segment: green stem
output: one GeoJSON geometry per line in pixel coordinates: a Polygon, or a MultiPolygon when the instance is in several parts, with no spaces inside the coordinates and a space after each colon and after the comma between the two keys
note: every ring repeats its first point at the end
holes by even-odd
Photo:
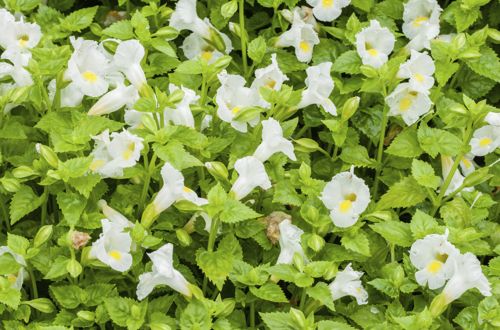
{"type": "Polygon", "coordinates": [[[141,193],[139,207],[138,206],[139,213],[143,211],[149,186],[151,178],[151,175],[153,170],[156,165],[156,161],[157,157],[156,152],[153,152],[153,154],[151,158],[151,160],[148,166],[148,160],[146,155],[144,158],[144,166],[146,170],[146,176],[145,176],[143,188],[141,193]]]}
{"type": "Polygon", "coordinates": [[[3,219],[5,220],[5,224],[6,226],[7,232],[10,232],[11,230],[9,217],[7,211],[5,207],[6,203],[3,202],[5,201],[0,201],[0,208],[2,212],[3,219]]]}
{"type": "Polygon", "coordinates": [[[201,94],[200,105],[203,106],[206,104],[206,100],[208,89],[206,75],[205,73],[202,73],[202,79],[201,94]]]}
{"type": "Polygon", "coordinates": [[[240,39],[241,37],[242,62],[243,62],[243,76],[245,76],[246,77],[248,69],[247,58],[247,42],[246,38],[247,36],[245,28],[245,23],[244,8],[245,0],[239,0],[239,21],[241,34],[240,39]]]}
{"type": "Polygon", "coordinates": [[[255,302],[251,302],[250,305],[250,326],[253,330],[255,327],[255,302]]]}
{"type": "Polygon", "coordinates": [[[395,246],[394,244],[390,244],[390,253],[391,263],[394,263],[395,261],[395,246]]]}
{"type": "Polygon", "coordinates": [[[301,294],[300,302],[299,305],[299,309],[302,311],[304,311],[304,309],[306,301],[307,296],[306,295],[306,288],[303,288],[301,294]]]}
{"type": "Polygon", "coordinates": [[[41,218],[41,224],[42,226],[46,224],[47,222],[47,217],[48,211],[47,213],[48,203],[48,191],[47,187],[44,187],[44,190],[42,195],[43,199],[42,209],[41,218]]]}
{"type": "Polygon", "coordinates": [[[384,104],[382,119],[382,125],[379,140],[377,154],[377,165],[374,182],[373,191],[374,200],[376,200],[378,196],[379,178],[381,173],[383,156],[384,144],[385,135],[388,123],[388,107],[384,104]]]}
{"type": "Polygon", "coordinates": [[[334,162],[337,159],[338,155],[339,148],[337,144],[336,143],[333,150],[332,159],[334,162]]]}
{"type": "Polygon", "coordinates": [[[297,139],[301,138],[304,134],[309,128],[307,125],[304,125],[299,131],[295,137],[295,139],[297,139]]]}
{"type": "MultiPolygon", "coordinates": [[[[219,219],[217,216],[212,219],[212,221],[210,229],[208,242],[207,247],[207,251],[209,252],[213,252],[214,250],[215,242],[218,230],[219,224],[219,219]]],[[[204,295],[205,295],[207,288],[208,284],[208,280],[206,276],[205,276],[203,281],[202,290],[204,295]]]]}
{"type": "Polygon", "coordinates": [[[34,275],[33,271],[31,267],[27,267],[28,272],[30,277],[31,283],[32,293],[33,299],[37,299],[38,297],[38,291],[36,281],[36,279],[34,275]]]}

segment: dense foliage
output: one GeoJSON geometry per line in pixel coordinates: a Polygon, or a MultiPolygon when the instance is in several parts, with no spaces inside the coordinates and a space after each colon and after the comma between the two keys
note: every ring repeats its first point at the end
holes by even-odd
{"type": "Polygon", "coordinates": [[[74,328],[181,329],[498,329],[500,325],[500,251],[499,198],[500,96],[499,23],[500,3],[496,0],[383,0],[210,0],[150,1],[0,0],[0,329],[36,329],[53,330],[74,328]]]}

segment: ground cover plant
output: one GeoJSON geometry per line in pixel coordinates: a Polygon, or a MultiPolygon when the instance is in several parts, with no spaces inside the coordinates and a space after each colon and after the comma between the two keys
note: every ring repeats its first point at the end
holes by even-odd
{"type": "Polygon", "coordinates": [[[499,196],[500,97],[499,24],[500,3],[495,0],[383,0],[208,0],[150,1],[0,0],[0,329],[319,329],[500,329],[500,255],[499,196]]]}

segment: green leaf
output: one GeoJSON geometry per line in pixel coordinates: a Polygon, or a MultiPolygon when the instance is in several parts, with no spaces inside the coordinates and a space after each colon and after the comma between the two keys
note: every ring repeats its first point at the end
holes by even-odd
{"type": "Polygon", "coordinates": [[[392,282],[387,279],[377,278],[367,283],[369,284],[376,288],[376,289],[392,298],[396,298],[399,296],[398,291],[398,290],[394,285],[392,282]]]}
{"type": "Polygon", "coordinates": [[[5,253],[1,255],[0,256],[0,275],[2,275],[17,274],[19,270],[21,267],[10,253],[5,253]]]}
{"type": "Polygon", "coordinates": [[[196,261],[198,265],[206,276],[211,281],[216,285],[219,290],[221,290],[227,277],[232,269],[232,263],[233,259],[226,256],[225,253],[215,252],[211,252],[200,249],[196,252],[196,261]]]}
{"type": "Polygon", "coordinates": [[[334,321],[327,320],[323,320],[318,322],[317,323],[317,330],[333,330],[331,329],[340,330],[355,330],[357,329],[345,323],[334,321]]]}
{"type": "Polygon", "coordinates": [[[322,282],[318,282],[314,287],[307,288],[306,291],[307,295],[312,298],[320,302],[327,307],[330,311],[335,311],[335,307],[332,296],[331,292],[327,284],[322,282]]]}
{"type": "Polygon", "coordinates": [[[203,166],[202,162],[185,150],[184,145],[177,141],[172,141],[167,144],[168,145],[162,146],[154,144],[154,149],[160,159],[170,163],[178,170],[183,170],[187,168],[198,166],[203,166]]]}
{"type": "Polygon", "coordinates": [[[267,283],[258,288],[254,287],[250,287],[250,292],[259,298],[265,300],[278,303],[283,302],[289,302],[282,290],[280,286],[274,283],[267,283]]]}
{"type": "Polygon", "coordinates": [[[88,198],[93,189],[101,180],[101,176],[98,174],[93,173],[95,174],[88,174],[83,176],[71,178],[68,179],[68,184],[74,188],[81,194],[86,198],[88,198]]]}
{"type": "Polygon", "coordinates": [[[23,256],[25,256],[26,255],[26,251],[30,245],[29,240],[21,236],[16,235],[9,233],[7,235],[7,246],[14,252],[23,256]]]}
{"type": "Polygon", "coordinates": [[[410,224],[410,228],[414,238],[417,239],[423,238],[429,234],[436,233],[439,227],[438,223],[434,218],[427,214],[417,209],[414,215],[413,214],[412,220],[410,224]]]}
{"type": "Polygon", "coordinates": [[[237,10],[238,8],[238,4],[236,0],[232,0],[228,2],[221,6],[221,13],[224,18],[231,18],[237,10]]]}
{"type": "Polygon", "coordinates": [[[42,203],[43,199],[34,193],[31,187],[24,185],[22,185],[19,189],[14,195],[11,201],[10,206],[10,212],[11,224],[15,224],[17,222],[26,215],[30,213],[39,207],[42,203]]]}
{"type": "Polygon", "coordinates": [[[365,167],[376,168],[376,160],[370,158],[368,154],[368,150],[364,147],[360,145],[356,145],[354,146],[349,146],[342,148],[342,152],[339,157],[343,161],[348,164],[350,164],[359,167],[365,167]]]}
{"type": "Polygon", "coordinates": [[[422,149],[426,152],[432,157],[436,157],[438,153],[448,156],[455,156],[461,151],[462,145],[462,140],[453,134],[447,131],[439,129],[429,127],[425,125],[421,125],[418,130],[418,140],[422,149]]]}
{"type": "Polygon", "coordinates": [[[50,292],[59,305],[65,308],[72,309],[78,307],[80,304],[85,302],[87,298],[87,294],[84,290],[79,287],[75,285],[56,286],[52,285],[50,287],[50,292]]]}
{"type": "Polygon", "coordinates": [[[118,39],[124,40],[131,39],[134,37],[133,28],[131,22],[128,20],[121,20],[119,21],[114,23],[110,26],[102,30],[102,33],[107,36],[118,39]]]}
{"type": "Polygon", "coordinates": [[[241,202],[233,199],[227,199],[224,204],[224,208],[220,214],[220,220],[225,223],[234,223],[258,217],[262,215],[258,213],[252,209],[241,202]]]}
{"type": "Polygon", "coordinates": [[[104,300],[105,307],[110,317],[115,324],[130,329],[135,330],[140,329],[145,320],[145,316],[147,311],[147,300],[139,303],[134,300],[129,298],[117,297],[109,298],[104,300]]]}
{"type": "Polygon", "coordinates": [[[480,48],[481,55],[480,57],[464,60],[468,67],[478,74],[493,80],[500,83],[500,61],[495,51],[487,46],[484,46],[480,48]]]}
{"type": "Polygon", "coordinates": [[[201,329],[212,329],[212,322],[211,313],[203,302],[198,300],[192,300],[182,312],[180,319],[179,325],[181,330],[201,329]]]}
{"type": "Polygon", "coordinates": [[[288,313],[278,312],[264,313],[260,312],[259,314],[265,324],[269,329],[276,330],[296,330],[298,329],[295,325],[291,315],[288,313]]]}
{"type": "Polygon", "coordinates": [[[252,40],[248,45],[248,56],[257,64],[261,62],[266,52],[267,47],[265,39],[261,36],[258,36],[258,37],[252,40]]]}
{"type": "Polygon", "coordinates": [[[335,61],[332,66],[332,71],[341,73],[354,74],[360,73],[360,67],[362,63],[360,58],[355,50],[351,50],[341,54],[335,61]]]}
{"type": "Polygon", "coordinates": [[[279,203],[285,205],[289,205],[298,206],[302,205],[303,202],[296,190],[290,182],[286,180],[282,180],[277,183],[273,186],[274,190],[273,203],[279,203]]]}
{"type": "Polygon", "coordinates": [[[413,158],[421,155],[423,151],[420,147],[417,137],[417,131],[413,126],[404,130],[399,134],[395,138],[390,145],[386,150],[388,154],[401,157],[413,158]]]}
{"type": "Polygon", "coordinates": [[[407,223],[396,221],[384,221],[386,222],[381,222],[370,225],[370,228],[379,234],[387,241],[393,244],[405,247],[411,246],[413,242],[413,238],[411,232],[410,225],[407,223]]]}
{"type": "Polygon", "coordinates": [[[76,193],[70,192],[60,192],[57,196],[57,201],[59,206],[68,225],[72,227],[76,226],[79,221],[81,215],[86,205],[86,199],[82,196],[76,193]]]}
{"type": "Polygon", "coordinates": [[[97,11],[98,7],[94,5],[94,7],[85,8],[73,12],[67,16],[62,20],[60,24],[65,30],[74,32],[75,31],[80,31],[90,26],[97,11]]]}
{"type": "Polygon", "coordinates": [[[377,205],[377,209],[380,210],[391,208],[410,207],[418,204],[425,200],[427,196],[425,189],[418,184],[413,178],[408,176],[404,178],[400,181],[390,187],[388,191],[381,197],[377,205]]]}
{"type": "Polygon", "coordinates": [[[0,303],[4,304],[9,307],[13,308],[14,310],[17,309],[21,300],[21,293],[20,291],[16,289],[11,287],[6,287],[8,288],[1,289],[0,292],[0,303]]]}
{"type": "Polygon", "coordinates": [[[434,189],[438,188],[441,182],[441,178],[435,175],[434,170],[430,164],[423,161],[417,159],[413,159],[412,166],[412,175],[415,180],[422,186],[427,187],[434,189]]]}
{"type": "Polygon", "coordinates": [[[169,43],[169,42],[161,38],[153,38],[151,41],[151,45],[157,50],[166,55],[170,57],[177,58],[177,54],[173,48],[169,43]]]}
{"type": "Polygon", "coordinates": [[[361,254],[367,256],[371,256],[369,242],[368,238],[364,232],[360,231],[354,234],[347,234],[342,236],[341,240],[342,246],[350,250],[361,254]]]}

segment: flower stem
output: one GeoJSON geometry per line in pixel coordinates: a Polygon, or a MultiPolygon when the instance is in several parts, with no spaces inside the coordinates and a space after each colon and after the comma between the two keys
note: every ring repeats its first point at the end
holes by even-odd
{"type": "MultiPolygon", "coordinates": [[[[207,247],[207,251],[209,252],[213,252],[214,248],[219,225],[219,218],[217,217],[213,217],[210,229],[208,242],[207,247]]],[[[204,296],[207,290],[208,280],[205,274],[202,286],[202,289],[204,296]]]]}
{"type": "Polygon", "coordinates": [[[388,122],[388,107],[384,104],[383,112],[382,117],[382,123],[377,152],[377,165],[374,182],[373,191],[374,200],[376,200],[378,196],[379,178],[381,173],[382,167],[383,154],[384,146],[385,133],[387,128],[388,122]]]}
{"type": "Polygon", "coordinates": [[[241,34],[240,39],[241,37],[241,49],[242,53],[243,71],[243,76],[246,77],[247,75],[248,68],[247,59],[247,42],[246,38],[247,36],[245,28],[245,23],[244,8],[245,0],[239,0],[239,21],[241,34]]]}
{"type": "Polygon", "coordinates": [[[306,288],[303,288],[301,294],[300,302],[299,305],[299,309],[302,311],[304,311],[304,309],[306,301],[306,288]]]}
{"type": "Polygon", "coordinates": [[[255,302],[251,302],[250,305],[250,328],[253,329],[255,328],[255,302]]]}
{"type": "Polygon", "coordinates": [[[156,161],[157,157],[156,152],[153,152],[150,163],[148,164],[147,154],[144,158],[144,166],[146,170],[146,176],[145,176],[143,188],[141,193],[139,205],[138,209],[140,214],[144,209],[144,206],[149,186],[151,178],[152,171],[156,165],[156,161]]]}
{"type": "Polygon", "coordinates": [[[37,299],[38,297],[38,291],[36,281],[36,279],[34,275],[33,271],[31,267],[27,267],[28,272],[30,277],[31,283],[32,293],[33,299],[37,299]]]}

